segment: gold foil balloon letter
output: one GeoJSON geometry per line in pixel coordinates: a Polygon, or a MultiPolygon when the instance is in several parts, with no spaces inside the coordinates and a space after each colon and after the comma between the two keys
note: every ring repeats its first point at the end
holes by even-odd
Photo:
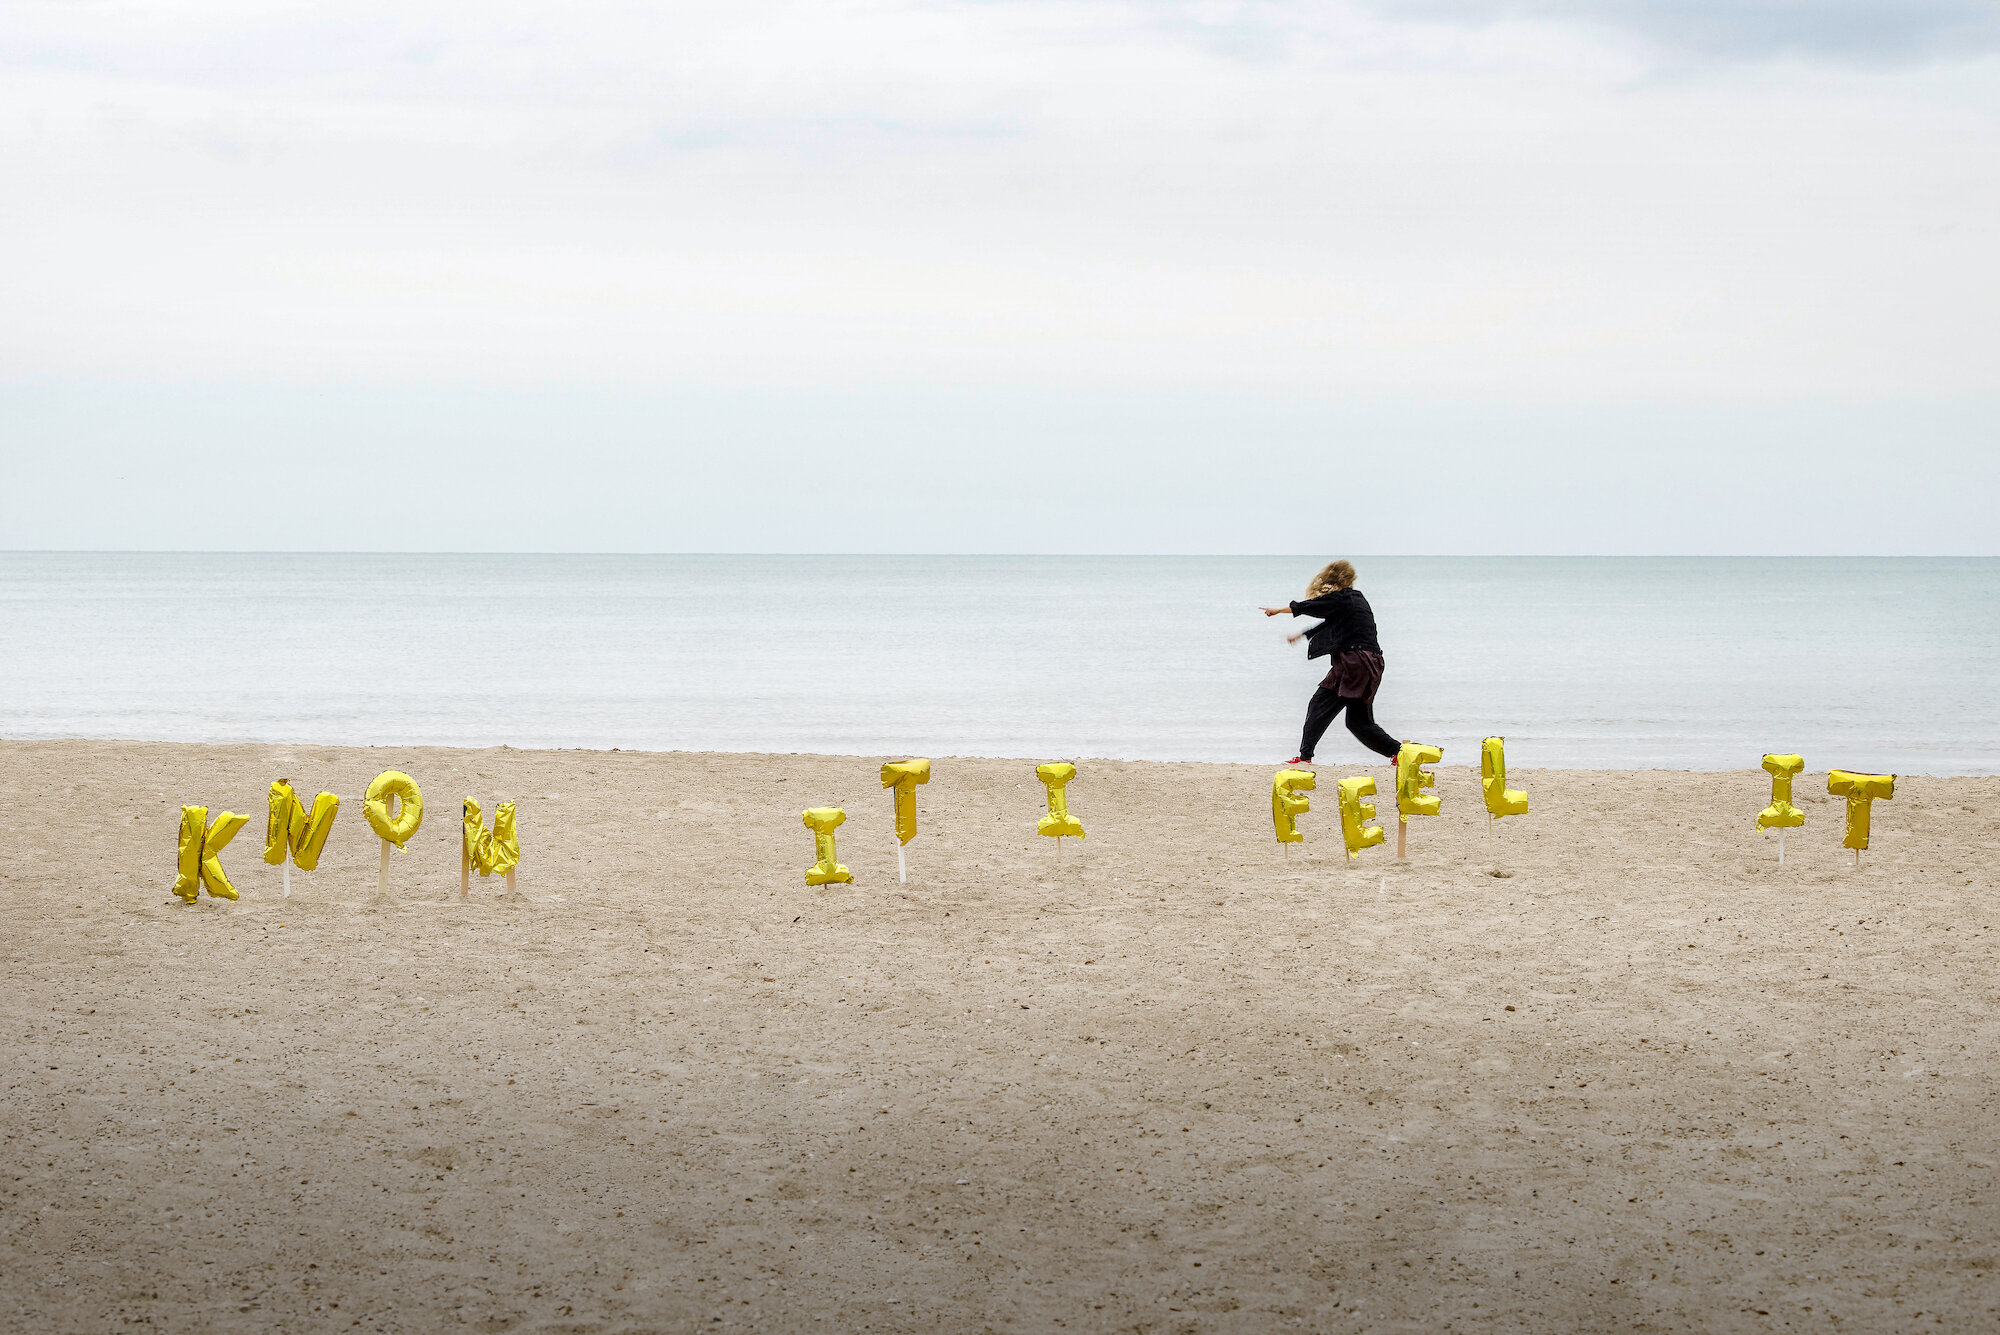
{"type": "Polygon", "coordinates": [[[837,861],[834,830],[846,820],[844,810],[837,808],[813,808],[803,812],[803,823],[813,830],[815,838],[816,862],[805,874],[806,883],[810,886],[832,883],[851,883],[853,878],[848,868],[837,861]]]}
{"type": "Polygon", "coordinates": [[[520,848],[516,826],[514,802],[501,803],[496,810],[493,828],[490,832],[484,827],[480,805],[474,798],[466,797],[462,810],[462,850],[467,866],[484,877],[509,872],[520,863],[520,848]]]}
{"type": "Polygon", "coordinates": [[[1834,770],[1828,774],[1828,794],[1846,797],[1846,829],[1843,846],[1859,852],[1869,847],[1871,827],[1871,804],[1875,799],[1893,800],[1895,776],[1863,774],[1834,770]]]}
{"type": "Polygon", "coordinates": [[[932,763],[927,759],[913,759],[906,762],[884,763],[880,775],[882,787],[893,789],[896,831],[901,844],[908,844],[917,832],[917,819],[915,786],[929,782],[932,763]]]}
{"type": "Polygon", "coordinates": [[[234,900],[239,897],[221,865],[219,854],[247,822],[249,817],[224,810],[211,825],[208,821],[208,808],[204,806],[183,806],[178,839],[177,872],[171,891],[188,903],[194,903],[200,890],[205,888],[211,896],[234,900]]]}
{"type": "Polygon", "coordinates": [[[1527,794],[1523,791],[1507,789],[1504,750],[1504,738],[1488,737],[1482,742],[1482,784],[1486,806],[1491,817],[1502,817],[1527,813],[1529,809],[1527,794]]]}
{"type": "Polygon", "coordinates": [[[400,849],[416,833],[421,823],[423,811],[421,792],[415,781],[407,774],[397,771],[385,771],[377,776],[367,788],[363,806],[364,816],[376,835],[400,849]],[[392,820],[389,809],[390,797],[400,799],[401,809],[392,820]]]}
{"type": "Polygon", "coordinates": [[[289,855],[292,863],[304,871],[315,870],[339,805],[339,797],[326,791],[318,794],[308,812],[288,782],[281,779],[270,786],[266,843],[263,860],[273,866],[283,865],[289,855]]]}
{"type": "Polygon", "coordinates": [[[1374,805],[1361,801],[1377,792],[1375,780],[1367,775],[1342,779],[1338,784],[1338,798],[1344,843],[1350,859],[1364,848],[1384,843],[1386,836],[1380,825],[1368,825],[1377,817],[1374,805]]]}
{"type": "Polygon", "coordinates": [[[1435,775],[1421,767],[1440,762],[1443,754],[1441,748],[1406,741],[1402,743],[1396,759],[1397,807],[1400,816],[1435,815],[1440,811],[1441,799],[1438,795],[1425,795],[1422,790],[1434,786],[1435,775]]]}
{"type": "Polygon", "coordinates": [[[1309,799],[1302,795],[1302,790],[1316,789],[1316,775],[1311,771],[1287,768],[1276,772],[1272,787],[1272,808],[1277,841],[1283,844],[1303,841],[1303,835],[1295,829],[1294,818],[1309,811],[1309,799]]]}
{"type": "Polygon", "coordinates": [[[1048,814],[1038,821],[1037,828],[1040,835],[1059,837],[1070,836],[1081,839],[1085,837],[1085,831],[1079,820],[1067,811],[1065,787],[1076,775],[1075,765],[1065,762],[1038,764],[1035,774],[1047,787],[1048,814]]]}
{"type": "Polygon", "coordinates": [[[1798,755],[1766,754],[1762,760],[1762,766],[1772,777],[1772,802],[1756,817],[1756,828],[1795,828],[1804,824],[1804,812],[1792,803],[1793,780],[1804,768],[1803,758],[1798,755]]]}

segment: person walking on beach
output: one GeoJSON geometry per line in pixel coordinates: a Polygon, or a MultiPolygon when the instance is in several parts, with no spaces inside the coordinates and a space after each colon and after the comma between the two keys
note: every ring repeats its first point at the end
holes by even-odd
{"type": "Polygon", "coordinates": [[[1320,624],[1289,636],[1288,643],[1307,637],[1309,659],[1328,655],[1333,662],[1308,704],[1299,752],[1289,764],[1311,764],[1317,745],[1337,714],[1346,709],[1348,730],[1364,746],[1383,757],[1395,758],[1400,744],[1375,723],[1372,706],[1385,669],[1372,610],[1363,593],[1352,587],[1357,575],[1351,562],[1337,559],[1324,567],[1308,582],[1306,597],[1283,606],[1261,608],[1267,617],[1283,614],[1321,618],[1320,624]]]}

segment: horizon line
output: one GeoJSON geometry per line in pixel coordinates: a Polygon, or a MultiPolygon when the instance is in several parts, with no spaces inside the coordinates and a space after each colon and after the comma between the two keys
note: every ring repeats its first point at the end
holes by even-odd
{"type": "MultiPolygon", "coordinates": [[[[1291,552],[887,551],[748,551],[524,549],[370,549],[366,548],[238,549],[194,548],[0,548],[0,556],[73,555],[170,556],[477,556],[771,558],[926,558],[947,557],[971,559],[1322,559],[1324,552],[1291,552]]],[[[1786,553],[1730,552],[1353,552],[1347,556],[1363,559],[1481,560],[1504,559],[1543,560],[1952,560],[2000,561],[2000,553],[1906,552],[1808,552],[1786,553]]]]}

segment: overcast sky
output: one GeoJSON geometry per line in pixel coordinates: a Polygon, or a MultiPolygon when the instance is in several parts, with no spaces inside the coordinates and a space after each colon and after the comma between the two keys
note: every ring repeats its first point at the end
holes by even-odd
{"type": "Polygon", "coordinates": [[[866,551],[2000,552],[2000,4],[1957,0],[1427,0],[1326,3],[1049,0],[913,3],[510,4],[11,1],[0,33],[0,547],[866,551]]]}

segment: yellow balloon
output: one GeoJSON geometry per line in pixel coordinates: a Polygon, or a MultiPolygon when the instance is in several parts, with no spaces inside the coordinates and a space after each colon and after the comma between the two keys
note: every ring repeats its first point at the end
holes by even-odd
{"type": "Polygon", "coordinates": [[[917,817],[914,787],[930,780],[931,762],[927,759],[913,759],[907,762],[893,762],[883,764],[880,778],[883,787],[893,789],[896,831],[901,843],[906,845],[917,833],[917,817]]]}
{"type": "Polygon", "coordinates": [[[1383,843],[1387,836],[1380,824],[1370,825],[1366,823],[1376,819],[1376,810],[1373,804],[1362,802],[1362,798],[1374,795],[1377,790],[1375,780],[1367,775],[1341,779],[1337,787],[1343,837],[1348,856],[1352,857],[1365,848],[1383,843]]]}
{"type": "Polygon", "coordinates": [[[421,823],[423,811],[421,792],[415,781],[407,774],[397,771],[385,771],[372,780],[366,791],[363,806],[364,817],[377,835],[400,849],[415,834],[421,823]],[[388,801],[390,795],[401,799],[402,807],[394,819],[389,816],[388,801]]]}
{"type": "Polygon", "coordinates": [[[1504,738],[1488,737],[1482,742],[1482,784],[1486,806],[1491,816],[1500,817],[1528,813],[1528,796],[1524,791],[1507,789],[1504,750],[1504,738]]]}
{"type": "Polygon", "coordinates": [[[1397,808],[1401,816],[1436,815],[1442,806],[1439,795],[1425,795],[1422,790],[1434,785],[1436,775],[1421,767],[1441,762],[1443,753],[1441,748],[1406,741],[1401,744],[1396,760],[1397,808]]]}
{"type": "Polygon", "coordinates": [[[520,849],[515,820],[515,805],[511,802],[501,803],[496,810],[493,828],[490,832],[484,827],[480,804],[469,795],[464,801],[462,811],[462,844],[468,864],[483,877],[509,872],[520,863],[520,849]]]}
{"type": "Polygon", "coordinates": [[[234,900],[239,897],[220,862],[220,853],[247,822],[249,817],[224,810],[210,825],[206,806],[183,806],[177,853],[177,875],[171,891],[188,903],[194,903],[200,890],[205,888],[210,896],[234,900]]]}
{"type": "Polygon", "coordinates": [[[1047,789],[1048,814],[1038,821],[1038,833],[1047,836],[1085,838],[1085,831],[1080,821],[1067,811],[1065,787],[1076,775],[1075,765],[1065,762],[1039,764],[1035,772],[1047,789]]]}
{"type": "Polygon", "coordinates": [[[844,810],[837,808],[813,808],[803,812],[803,823],[814,831],[815,838],[816,862],[805,874],[806,883],[810,886],[832,883],[850,883],[854,880],[848,868],[837,861],[835,838],[833,832],[846,819],[844,810]]]}
{"type": "Polygon", "coordinates": [[[1860,774],[1832,769],[1828,776],[1828,794],[1846,797],[1846,830],[1842,846],[1859,851],[1869,848],[1871,828],[1871,807],[1873,800],[1893,800],[1895,775],[1860,774]]]}
{"type": "Polygon", "coordinates": [[[1287,768],[1276,772],[1272,787],[1272,806],[1277,841],[1281,843],[1303,842],[1303,835],[1295,829],[1294,818],[1309,811],[1309,799],[1302,795],[1300,790],[1313,790],[1316,786],[1316,775],[1311,771],[1287,768]]]}
{"type": "Polygon", "coordinates": [[[338,796],[327,792],[317,794],[309,813],[287,781],[279,780],[271,785],[268,801],[267,844],[262,858],[269,865],[282,865],[288,855],[301,870],[310,871],[315,869],[339,806],[338,796]]]}
{"type": "Polygon", "coordinates": [[[521,857],[515,805],[512,801],[501,803],[496,809],[493,831],[494,862],[493,871],[497,874],[504,874],[519,865],[521,857]]]}
{"type": "Polygon", "coordinates": [[[1765,754],[1761,765],[1772,777],[1772,800],[1756,817],[1756,828],[1794,828],[1804,824],[1804,812],[1792,803],[1793,778],[1804,769],[1803,757],[1793,754],[1765,754]]]}

